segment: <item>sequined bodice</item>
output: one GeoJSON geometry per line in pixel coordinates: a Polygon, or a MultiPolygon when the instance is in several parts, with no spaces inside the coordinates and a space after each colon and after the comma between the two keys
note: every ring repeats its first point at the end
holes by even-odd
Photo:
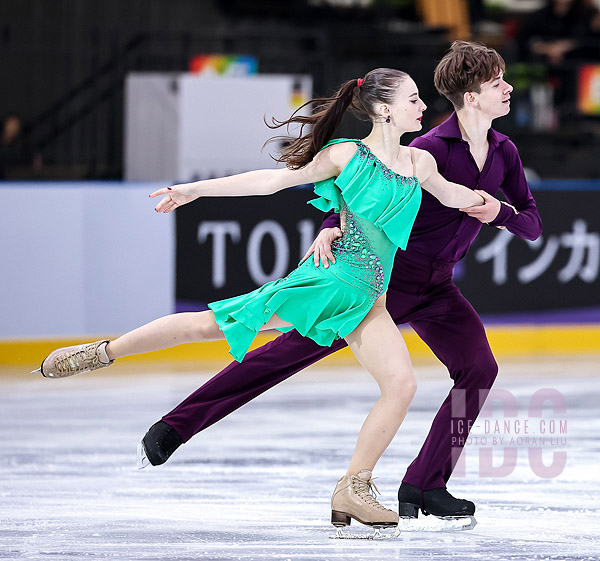
{"type": "Polygon", "coordinates": [[[366,296],[371,303],[387,289],[397,249],[406,247],[412,226],[420,205],[421,197],[420,185],[416,177],[403,176],[391,170],[376,157],[361,140],[338,139],[329,143],[353,142],[358,149],[338,176],[315,184],[315,193],[320,197],[309,202],[324,211],[334,208],[339,213],[343,237],[332,245],[332,250],[340,266],[335,274],[344,282],[364,290],[366,296]]]}
{"type": "Polygon", "coordinates": [[[343,237],[332,244],[332,252],[338,262],[343,262],[351,274],[351,279],[345,281],[372,294],[371,299],[373,303],[385,290],[389,282],[393,260],[397,248],[382,231],[377,229],[372,223],[361,218],[344,204],[340,217],[340,221],[343,237]]]}

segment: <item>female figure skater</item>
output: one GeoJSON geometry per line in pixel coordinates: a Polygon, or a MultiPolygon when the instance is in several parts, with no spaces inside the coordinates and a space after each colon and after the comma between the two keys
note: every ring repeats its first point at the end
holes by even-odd
{"type": "Polygon", "coordinates": [[[398,430],[417,388],[405,342],[385,308],[385,296],[396,250],[405,248],[421,199],[421,186],[449,207],[462,208],[483,204],[483,198],[464,186],[449,182],[438,174],[435,160],[428,152],[399,145],[401,134],[420,130],[425,104],[421,101],[416,84],[405,72],[382,68],[371,71],[362,79],[346,81],[332,98],[316,100],[321,104],[311,117],[294,115],[276,126],[295,123],[312,125],[311,131],[292,141],[280,158],[286,168],[253,171],[233,176],[166,187],[149,195],[161,198],[155,211],[167,213],[202,196],[236,196],[269,194],[299,184],[314,183],[317,198],[310,202],[323,211],[334,209],[341,213],[342,236],[331,248],[336,261],[327,267],[316,267],[313,259],[307,259],[286,277],[269,283],[248,294],[209,304],[210,311],[163,316],[114,340],[58,349],[45,358],[39,371],[46,377],[65,377],[107,366],[120,357],[162,349],[185,343],[227,339],[234,359],[241,361],[259,330],[294,328],[324,347],[343,337],[360,363],[370,372],[380,387],[381,395],[362,426],[346,475],[338,481],[332,499],[332,523],[338,527],[350,524],[351,519],[373,526],[394,526],[399,514],[382,506],[373,496],[372,470],[398,430]],[[343,139],[329,140],[347,108],[372,120],[372,130],[364,140],[343,139]]]}

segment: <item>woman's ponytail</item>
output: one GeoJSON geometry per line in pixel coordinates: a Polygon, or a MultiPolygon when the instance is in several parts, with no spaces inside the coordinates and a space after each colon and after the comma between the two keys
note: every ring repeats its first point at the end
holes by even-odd
{"type": "Polygon", "coordinates": [[[344,83],[331,98],[318,98],[310,100],[297,109],[288,120],[280,121],[273,118],[270,128],[274,129],[295,124],[300,124],[299,137],[276,137],[270,140],[283,140],[288,144],[284,148],[280,157],[275,160],[286,163],[289,168],[296,169],[301,168],[310,162],[324,145],[331,139],[343,116],[352,103],[357,87],[357,78],[344,83]],[[310,116],[297,114],[304,108],[316,103],[316,108],[310,116]],[[313,128],[304,135],[304,128],[307,124],[313,128]]]}
{"type": "Polygon", "coordinates": [[[346,110],[350,110],[358,119],[376,119],[375,107],[380,103],[392,103],[397,96],[398,86],[408,75],[402,71],[386,68],[380,68],[371,71],[362,78],[350,80],[344,83],[332,97],[312,99],[297,109],[288,120],[280,121],[272,118],[272,124],[267,124],[270,128],[275,129],[285,126],[296,125],[300,125],[297,136],[285,136],[273,138],[269,141],[281,140],[285,143],[280,157],[276,161],[285,163],[289,168],[298,169],[308,164],[331,138],[341,121],[346,110]],[[299,115],[301,110],[315,103],[315,108],[311,115],[299,115]],[[305,134],[303,129],[307,125],[312,126],[311,130],[305,134]]]}

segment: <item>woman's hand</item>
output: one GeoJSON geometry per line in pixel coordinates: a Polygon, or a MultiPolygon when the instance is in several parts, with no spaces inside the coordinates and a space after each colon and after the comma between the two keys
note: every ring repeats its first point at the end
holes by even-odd
{"type": "Polygon", "coordinates": [[[485,200],[484,204],[465,208],[460,208],[459,210],[477,219],[481,222],[486,224],[491,222],[499,215],[501,202],[497,199],[485,191],[481,190],[474,190],[474,192],[481,196],[485,200]]]}
{"type": "Polygon", "coordinates": [[[340,228],[336,227],[331,228],[325,228],[321,230],[317,237],[313,242],[301,261],[305,261],[313,254],[315,267],[319,267],[321,262],[325,268],[328,268],[330,262],[335,264],[335,258],[331,251],[331,244],[336,240],[341,238],[343,234],[340,228]]]}
{"type": "Polygon", "coordinates": [[[181,184],[170,187],[166,187],[158,190],[149,195],[150,199],[158,196],[165,195],[160,201],[155,208],[156,212],[168,213],[180,206],[193,201],[198,197],[192,184],[181,184]]]}

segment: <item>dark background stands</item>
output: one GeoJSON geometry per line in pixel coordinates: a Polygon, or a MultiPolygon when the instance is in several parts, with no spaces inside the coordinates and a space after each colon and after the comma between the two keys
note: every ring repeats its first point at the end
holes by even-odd
{"type": "MultiPolygon", "coordinates": [[[[440,122],[451,108],[433,89],[432,71],[454,37],[476,39],[500,50],[507,62],[508,78],[515,86],[513,111],[509,117],[498,121],[495,126],[518,143],[525,165],[541,177],[600,177],[600,117],[579,115],[575,105],[577,67],[582,62],[600,63],[600,57],[587,38],[596,39],[596,19],[586,16],[584,21],[574,18],[573,32],[583,41],[562,60],[568,88],[561,89],[551,64],[530,51],[538,20],[524,11],[491,7],[483,0],[381,0],[345,2],[342,8],[333,0],[299,0],[291,3],[274,0],[128,0],[77,0],[23,0],[0,3],[0,72],[9,79],[0,91],[0,107],[13,112],[21,121],[20,141],[6,152],[3,146],[4,177],[13,178],[121,178],[123,173],[123,83],[128,71],[187,72],[190,60],[196,54],[248,54],[257,57],[260,73],[297,73],[313,75],[315,95],[328,94],[342,81],[378,66],[400,67],[413,75],[429,108],[424,119],[424,130],[440,122]],[[552,109],[557,117],[538,129],[530,89],[541,84],[554,95],[552,109]]],[[[364,131],[344,123],[339,134],[356,137],[364,131]]],[[[542,14],[552,17],[548,6],[542,14]]]]}

